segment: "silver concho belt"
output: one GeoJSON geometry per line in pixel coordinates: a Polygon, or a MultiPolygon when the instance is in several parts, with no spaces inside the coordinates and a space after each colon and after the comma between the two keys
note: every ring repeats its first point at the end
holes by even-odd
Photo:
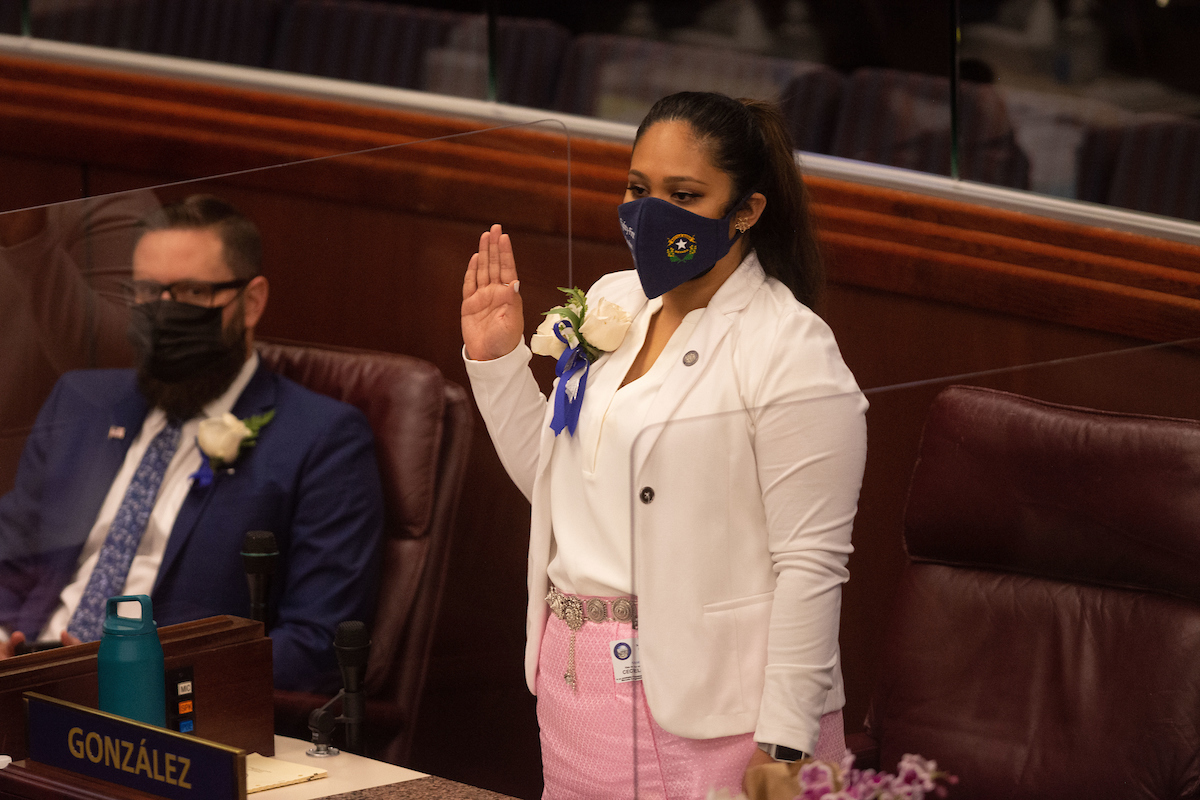
{"type": "Polygon", "coordinates": [[[607,621],[628,622],[637,630],[637,615],[635,602],[632,598],[622,597],[610,601],[594,597],[585,599],[578,596],[563,594],[552,584],[545,599],[553,615],[567,624],[571,632],[569,646],[567,671],[564,676],[565,682],[574,689],[576,685],[575,646],[575,634],[587,622],[598,623],[607,621]]]}

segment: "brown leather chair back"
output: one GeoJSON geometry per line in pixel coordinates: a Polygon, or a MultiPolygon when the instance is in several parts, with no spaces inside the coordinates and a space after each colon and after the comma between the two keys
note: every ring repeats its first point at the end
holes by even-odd
{"type": "MultiPolygon", "coordinates": [[[[381,577],[366,678],[367,708],[366,746],[369,754],[398,764],[406,760],[425,675],[448,561],[453,520],[467,460],[472,419],[466,391],[445,379],[434,365],[413,357],[389,353],[266,341],[258,346],[266,366],[310,389],[354,405],[364,412],[374,431],[385,504],[385,522],[381,556],[381,577]]],[[[327,699],[302,693],[276,692],[277,728],[307,738],[305,727],[308,713],[327,699]]]]}
{"type": "Polygon", "coordinates": [[[884,673],[872,702],[867,728],[879,745],[881,766],[892,770],[903,752],[921,753],[962,779],[951,795],[964,798],[1179,798],[1200,796],[1200,422],[1071,408],[986,389],[952,386],[938,396],[929,412],[906,508],[905,539],[910,561],[901,583],[884,649],[884,673]]]}

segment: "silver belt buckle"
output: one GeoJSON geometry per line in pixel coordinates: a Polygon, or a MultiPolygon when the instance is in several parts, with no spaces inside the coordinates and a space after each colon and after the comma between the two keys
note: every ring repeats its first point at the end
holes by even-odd
{"type": "Polygon", "coordinates": [[[631,600],[627,598],[619,598],[612,602],[612,613],[613,619],[619,622],[632,622],[635,629],[637,627],[633,604],[631,600]]]}
{"type": "Polygon", "coordinates": [[[596,623],[607,621],[608,617],[608,604],[604,601],[597,598],[591,598],[586,601],[585,606],[586,616],[589,621],[596,623]]]}

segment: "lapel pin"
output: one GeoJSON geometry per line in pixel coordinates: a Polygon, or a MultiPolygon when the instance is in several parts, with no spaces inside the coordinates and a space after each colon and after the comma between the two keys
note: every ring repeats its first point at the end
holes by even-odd
{"type": "Polygon", "coordinates": [[[110,439],[123,440],[126,433],[125,427],[113,425],[108,429],[108,438],[110,439]]]}

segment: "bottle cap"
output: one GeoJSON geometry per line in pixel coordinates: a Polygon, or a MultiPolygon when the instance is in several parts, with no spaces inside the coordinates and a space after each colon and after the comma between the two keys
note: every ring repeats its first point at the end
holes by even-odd
{"type": "Polygon", "coordinates": [[[146,595],[125,596],[109,597],[106,603],[106,613],[103,625],[103,633],[127,636],[137,636],[156,632],[157,628],[153,616],[153,608],[151,598],[146,595]],[[140,617],[135,618],[119,616],[117,612],[118,605],[123,602],[139,602],[141,610],[140,617]]]}

